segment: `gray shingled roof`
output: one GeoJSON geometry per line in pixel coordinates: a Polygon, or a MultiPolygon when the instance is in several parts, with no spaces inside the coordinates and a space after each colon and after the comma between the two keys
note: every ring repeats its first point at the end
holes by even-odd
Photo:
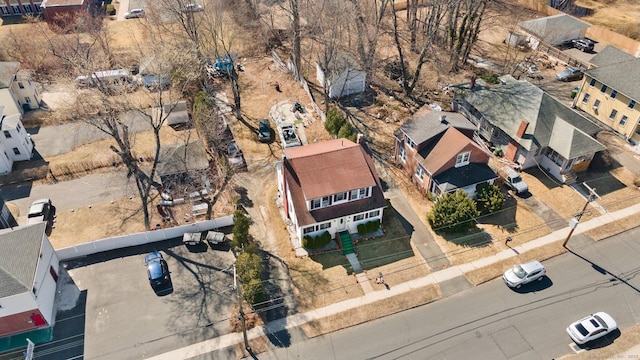
{"type": "Polygon", "coordinates": [[[12,81],[19,68],[20,64],[19,62],[0,62],[0,89],[4,88],[8,88],[12,81]]]}
{"type": "Polygon", "coordinates": [[[573,158],[572,154],[588,153],[603,150],[604,146],[591,137],[600,130],[598,126],[555,99],[537,87],[526,81],[520,81],[515,83],[504,85],[489,89],[481,89],[473,92],[464,99],[478,110],[492,125],[498,127],[527,150],[549,146],[564,157],[569,159],[573,158]],[[527,129],[522,138],[515,135],[523,119],[529,122],[527,129]],[[563,141],[555,141],[557,136],[561,137],[563,141]]]}
{"type": "Polygon", "coordinates": [[[634,57],[627,53],[612,46],[609,45],[595,55],[589,62],[597,67],[601,67],[610,65],[634,59],[634,57]]]}
{"type": "Polygon", "coordinates": [[[36,224],[17,227],[13,229],[0,229],[0,299],[6,297],[32,291],[35,275],[45,231],[46,222],[36,224]]]}
{"type": "Polygon", "coordinates": [[[584,72],[598,81],[636,101],[640,103],[640,58],[633,58],[629,59],[629,60],[598,67],[584,72]]]}
{"type": "Polygon", "coordinates": [[[579,29],[585,29],[590,27],[592,25],[566,14],[558,14],[556,15],[525,21],[518,24],[522,29],[526,30],[530,33],[536,35],[542,39],[555,37],[553,36],[557,34],[564,34],[579,29]]]}
{"type": "Polygon", "coordinates": [[[475,130],[478,128],[470,122],[467,118],[459,113],[452,112],[434,111],[422,110],[429,107],[426,106],[415,114],[412,118],[400,127],[401,131],[417,144],[421,144],[428,140],[452,127],[459,129],[464,129],[475,130]],[[441,121],[443,115],[446,122],[441,121]]]}
{"type": "Polygon", "coordinates": [[[160,159],[157,170],[158,176],[166,176],[170,175],[181,174],[191,170],[202,170],[208,168],[209,163],[206,151],[201,141],[197,140],[186,144],[173,144],[162,146],[160,154],[160,159]]]}

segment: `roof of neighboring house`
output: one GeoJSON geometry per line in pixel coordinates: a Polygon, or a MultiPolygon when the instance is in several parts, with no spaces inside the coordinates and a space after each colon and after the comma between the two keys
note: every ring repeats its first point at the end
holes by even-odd
{"type": "Polygon", "coordinates": [[[13,229],[4,229],[0,230],[0,285],[0,298],[2,298],[27,292],[31,292],[34,284],[35,275],[46,227],[46,222],[24,226],[20,226],[13,229]]]}
{"type": "Polygon", "coordinates": [[[337,139],[329,141],[300,147],[288,148],[284,150],[285,156],[283,160],[284,174],[294,207],[299,226],[311,224],[386,206],[379,179],[366,144],[357,144],[345,139],[337,139]],[[374,187],[371,196],[367,198],[315,210],[309,212],[306,205],[306,201],[365,187],[374,187]]]}
{"type": "MultiPolygon", "coordinates": [[[[19,113],[15,114],[4,117],[1,122],[1,129],[2,131],[7,130],[15,130],[17,126],[17,124],[21,122],[20,121],[21,116],[19,113]]],[[[1,112],[0,112],[1,115],[3,113],[1,112]]]]}
{"type": "Polygon", "coordinates": [[[498,177],[494,171],[485,163],[468,163],[470,164],[458,168],[452,167],[433,178],[439,189],[444,192],[448,192],[457,189],[463,188],[469,185],[481,183],[494,179],[498,177]]]}
{"type": "Polygon", "coordinates": [[[403,124],[399,130],[403,132],[412,140],[419,145],[452,127],[460,129],[476,130],[477,129],[466,117],[459,113],[439,111],[434,111],[428,106],[424,106],[414,114],[411,119],[403,124]],[[444,116],[444,122],[441,120],[444,116]]]}
{"type": "Polygon", "coordinates": [[[589,76],[614,89],[620,93],[625,95],[639,103],[640,101],[640,77],[640,58],[636,58],[632,57],[631,59],[624,61],[610,64],[587,70],[584,72],[589,76]]]}
{"type": "Polygon", "coordinates": [[[8,88],[13,80],[20,66],[20,62],[0,62],[0,89],[4,88],[8,88]]]}
{"type": "Polygon", "coordinates": [[[326,80],[331,80],[336,77],[341,75],[345,70],[356,71],[361,72],[362,70],[359,64],[354,57],[349,54],[344,52],[337,51],[332,53],[332,56],[326,69],[323,64],[319,60],[318,64],[324,72],[326,80]]]}
{"type": "MultiPolygon", "coordinates": [[[[424,159],[420,161],[424,168],[432,174],[437,174],[446,170],[444,167],[450,160],[457,157],[457,155],[467,149],[471,148],[475,151],[486,153],[481,147],[458,130],[454,128],[450,128],[445,131],[437,142],[435,142],[425,150],[424,159]]],[[[489,156],[486,156],[488,162],[489,156]]]]}
{"type": "Polygon", "coordinates": [[[606,66],[634,59],[632,55],[625,52],[613,46],[608,45],[603,49],[596,54],[589,62],[594,65],[598,67],[606,66]]]}
{"type": "Polygon", "coordinates": [[[41,8],[59,7],[70,6],[80,6],[84,4],[84,0],[43,0],[41,4],[41,8]]]}
{"type": "MultiPolygon", "coordinates": [[[[482,114],[487,121],[499,128],[528,151],[534,149],[548,146],[557,151],[565,158],[571,159],[571,154],[591,151],[596,152],[606,148],[590,136],[601,130],[598,126],[560,102],[542,90],[527,81],[518,81],[518,82],[499,86],[494,88],[486,88],[473,91],[464,99],[482,114]],[[565,125],[555,125],[560,119],[576,129],[570,137],[565,136],[566,143],[557,149],[550,145],[560,145],[551,141],[553,132],[561,129],[565,131],[569,128],[565,125]],[[523,120],[529,123],[523,137],[517,137],[517,131],[523,120]]],[[[567,133],[553,135],[560,136],[567,135],[567,133]]]]}
{"type": "Polygon", "coordinates": [[[557,34],[564,34],[579,29],[585,29],[590,27],[591,25],[572,16],[565,14],[559,14],[551,16],[525,21],[518,24],[522,29],[543,39],[551,37],[557,34]]]}
{"type": "Polygon", "coordinates": [[[209,162],[205,148],[200,140],[196,140],[185,144],[172,144],[162,146],[157,169],[158,176],[164,176],[180,174],[193,170],[202,170],[208,168],[209,162]]]}

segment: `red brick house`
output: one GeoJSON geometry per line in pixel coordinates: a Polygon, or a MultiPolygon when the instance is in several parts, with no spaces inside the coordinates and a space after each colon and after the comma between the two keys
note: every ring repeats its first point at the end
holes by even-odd
{"type": "Polygon", "coordinates": [[[461,189],[465,191],[471,198],[475,198],[478,187],[484,184],[493,184],[498,176],[488,165],[490,156],[485,150],[472,140],[476,127],[460,114],[450,112],[434,111],[427,108],[418,112],[394,134],[396,139],[394,158],[416,185],[426,194],[432,194],[436,196],[461,189]]]}

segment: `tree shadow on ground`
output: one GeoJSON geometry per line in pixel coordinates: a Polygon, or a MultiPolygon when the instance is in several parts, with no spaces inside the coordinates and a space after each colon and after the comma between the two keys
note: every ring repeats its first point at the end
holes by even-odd
{"type": "MultiPolygon", "coordinates": [[[[599,196],[603,196],[628,187],[628,186],[609,173],[597,172],[588,171],[580,175],[580,180],[581,184],[586,183],[590,188],[595,189],[599,196]]],[[[588,191],[587,189],[584,190],[588,191]]]]}
{"type": "Polygon", "coordinates": [[[514,233],[519,229],[516,221],[517,207],[517,200],[511,196],[505,197],[505,202],[502,209],[498,211],[480,216],[476,219],[478,224],[496,225],[500,229],[508,232],[509,233],[514,233]]]}
{"type": "Polygon", "coordinates": [[[238,186],[234,188],[234,191],[238,194],[239,198],[238,203],[244,206],[245,207],[250,208],[254,206],[253,200],[250,199],[248,195],[248,190],[244,187],[238,186]]]}
{"type": "Polygon", "coordinates": [[[264,275],[263,284],[266,301],[261,305],[262,311],[258,313],[262,319],[267,337],[272,344],[277,347],[289,347],[291,344],[291,335],[286,328],[286,318],[295,308],[294,296],[288,274],[287,265],[278,257],[261,250],[257,253],[261,258],[263,267],[262,271],[264,275]]]}
{"type": "Polygon", "coordinates": [[[480,229],[476,227],[465,232],[459,233],[454,233],[436,232],[447,241],[460,246],[471,247],[478,247],[476,248],[485,247],[491,245],[493,241],[491,235],[480,229]]]}

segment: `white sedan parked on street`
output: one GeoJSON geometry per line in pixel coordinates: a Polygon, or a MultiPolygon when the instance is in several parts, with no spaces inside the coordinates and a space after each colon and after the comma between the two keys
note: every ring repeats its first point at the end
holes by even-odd
{"type": "Polygon", "coordinates": [[[615,320],[611,316],[604,312],[598,312],[577,321],[568,326],[566,330],[569,335],[576,344],[584,344],[590,341],[600,338],[617,329],[617,325],[615,320]]]}
{"type": "Polygon", "coordinates": [[[503,275],[504,282],[511,288],[520,288],[524,284],[531,282],[535,280],[541,281],[546,274],[546,271],[543,265],[538,261],[534,261],[518,265],[506,271],[503,275]]]}

